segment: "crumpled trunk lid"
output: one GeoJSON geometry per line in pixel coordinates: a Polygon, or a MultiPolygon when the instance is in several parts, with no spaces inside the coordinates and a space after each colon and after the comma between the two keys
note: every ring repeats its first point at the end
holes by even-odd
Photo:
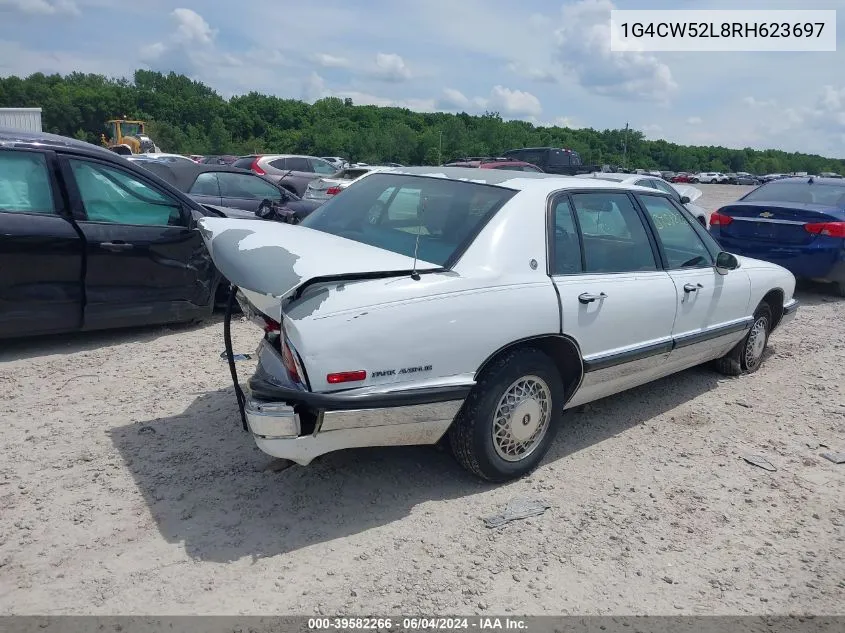
{"type": "MultiPolygon", "coordinates": [[[[198,226],[215,266],[230,283],[242,289],[273,297],[275,305],[311,280],[349,280],[405,274],[410,274],[414,268],[413,258],[366,244],[302,226],[266,221],[206,217],[199,220],[198,226]]],[[[418,261],[416,269],[420,271],[435,270],[441,268],[426,261],[418,261]]]]}

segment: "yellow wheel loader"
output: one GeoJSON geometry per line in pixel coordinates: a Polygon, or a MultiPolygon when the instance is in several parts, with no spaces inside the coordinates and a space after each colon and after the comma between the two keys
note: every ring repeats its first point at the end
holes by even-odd
{"type": "Polygon", "coordinates": [[[108,134],[101,135],[101,141],[104,146],[121,155],[141,154],[161,151],[145,132],[145,121],[129,120],[124,118],[106,121],[106,127],[108,134]]]}

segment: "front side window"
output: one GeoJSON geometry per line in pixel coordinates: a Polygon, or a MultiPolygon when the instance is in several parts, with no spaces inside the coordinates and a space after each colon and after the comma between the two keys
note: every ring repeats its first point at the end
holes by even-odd
{"type": "Polygon", "coordinates": [[[216,174],[220,185],[220,195],[224,198],[235,198],[260,200],[267,199],[277,201],[281,199],[281,193],[274,186],[258,177],[247,174],[242,174],[226,172],[219,172],[216,174]]]}
{"type": "Polygon", "coordinates": [[[558,149],[550,150],[549,164],[555,166],[569,166],[571,163],[571,155],[568,153],[558,149]]]}
{"type": "Polygon", "coordinates": [[[88,221],[138,225],[161,226],[182,224],[179,203],[165,196],[135,177],[121,170],[98,163],[71,158],[69,162],[80,194],[88,221]]]}
{"type": "Polygon", "coordinates": [[[440,266],[450,266],[463,251],[472,237],[516,193],[510,189],[460,181],[396,174],[378,173],[366,177],[348,187],[342,195],[332,198],[303,220],[302,225],[311,228],[401,254],[413,257],[418,234],[419,238],[418,256],[420,260],[440,266]]]}
{"type": "Polygon", "coordinates": [[[657,266],[653,251],[645,227],[630,198],[625,193],[598,193],[575,194],[571,197],[582,235],[586,273],[607,273],[657,270],[657,266]]]}
{"type": "Polygon", "coordinates": [[[316,159],[311,159],[311,164],[314,172],[325,175],[328,174],[335,174],[338,170],[333,166],[329,163],[325,161],[316,159]]]}
{"type": "Polygon", "coordinates": [[[45,156],[38,153],[15,151],[0,151],[0,212],[51,214],[55,212],[50,179],[45,156]]]}
{"type": "Polygon", "coordinates": [[[683,214],[670,200],[661,196],[641,195],[640,198],[656,229],[658,239],[663,249],[668,269],[708,267],[713,265],[713,260],[710,253],[696,231],[683,214]]]}
{"type": "Polygon", "coordinates": [[[202,195],[216,197],[220,197],[220,190],[216,173],[208,172],[199,175],[191,188],[189,193],[197,195],[202,195]]]}
{"type": "Polygon", "coordinates": [[[656,188],[659,190],[669,194],[677,201],[680,201],[680,195],[677,190],[672,187],[667,183],[661,180],[654,179],[653,182],[656,188]]]}

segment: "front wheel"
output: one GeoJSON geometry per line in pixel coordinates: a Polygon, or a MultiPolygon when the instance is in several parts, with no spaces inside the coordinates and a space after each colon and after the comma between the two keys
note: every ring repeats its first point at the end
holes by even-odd
{"type": "Polygon", "coordinates": [[[560,375],[552,359],[538,349],[524,348],[504,354],[483,371],[477,383],[449,431],[449,438],[452,451],[461,465],[474,474],[489,481],[501,482],[520,477],[534,469],[544,457],[553,440],[558,421],[562,417],[565,394],[560,375]]]}
{"type": "Polygon", "coordinates": [[[754,373],[761,365],[772,327],[772,313],[768,304],[762,302],[755,312],[752,325],[745,337],[727,354],[718,360],[716,366],[719,372],[730,376],[736,376],[746,373],[754,373]]]}

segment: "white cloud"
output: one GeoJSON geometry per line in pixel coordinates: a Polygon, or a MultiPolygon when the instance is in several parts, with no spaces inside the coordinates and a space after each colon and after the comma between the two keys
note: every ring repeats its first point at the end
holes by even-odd
{"type": "Polygon", "coordinates": [[[438,108],[449,111],[452,110],[462,110],[468,108],[471,102],[463,93],[458,90],[450,88],[443,89],[443,95],[437,103],[438,108]]]}
{"type": "Polygon", "coordinates": [[[76,3],[70,0],[0,0],[0,11],[6,8],[25,14],[34,15],[69,15],[73,16],[80,15],[80,11],[76,3]]]}
{"type": "Polygon", "coordinates": [[[401,82],[410,79],[412,75],[403,58],[397,54],[387,54],[379,52],[376,56],[375,65],[374,76],[385,81],[392,82],[401,82]]]}
{"type": "Polygon", "coordinates": [[[177,8],[170,15],[176,27],[166,40],[154,42],[140,49],[140,60],[154,69],[164,72],[174,71],[193,76],[205,70],[215,57],[217,63],[225,63],[232,65],[233,55],[221,56],[216,55],[213,46],[216,33],[202,16],[189,9],[177,8]]]}
{"type": "Polygon", "coordinates": [[[755,108],[765,108],[777,106],[775,100],[759,100],[752,96],[747,96],[742,99],[742,103],[750,107],[755,108]]]}
{"type": "Polygon", "coordinates": [[[518,90],[512,90],[497,84],[492,90],[489,98],[485,106],[490,109],[497,110],[506,115],[523,116],[538,116],[542,111],[541,103],[537,97],[531,93],[518,90]]]}
{"type": "Polygon", "coordinates": [[[635,51],[615,52],[610,51],[610,11],[616,7],[610,0],[580,0],[573,4],[564,6],[562,10],[562,25],[555,32],[557,47],[556,58],[562,69],[576,79],[580,85],[589,91],[599,95],[660,101],[665,101],[677,87],[669,67],[653,55],[635,51]]]}
{"type": "Polygon", "coordinates": [[[312,103],[317,100],[331,95],[328,90],[324,79],[317,72],[312,72],[309,76],[303,83],[302,94],[302,98],[304,101],[312,103]]]}
{"type": "Polygon", "coordinates": [[[507,70],[523,78],[542,83],[558,83],[558,77],[556,73],[550,70],[529,66],[525,66],[517,62],[509,62],[506,67],[507,70]]]}
{"type": "Polygon", "coordinates": [[[686,123],[690,125],[699,125],[703,123],[703,121],[701,117],[695,116],[693,116],[686,119],[686,123]]]}
{"type": "Polygon", "coordinates": [[[212,30],[204,18],[194,11],[190,9],[182,8],[177,8],[171,14],[177,24],[176,40],[186,44],[211,44],[217,34],[217,30],[212,30]]]}
{"type": "Polygon", "coordinates": [[[351,65],[350,61],[346,58],[323,53],[318,53],[314,58],[317,63],[324,68],[347,68],[351,65]]]}

